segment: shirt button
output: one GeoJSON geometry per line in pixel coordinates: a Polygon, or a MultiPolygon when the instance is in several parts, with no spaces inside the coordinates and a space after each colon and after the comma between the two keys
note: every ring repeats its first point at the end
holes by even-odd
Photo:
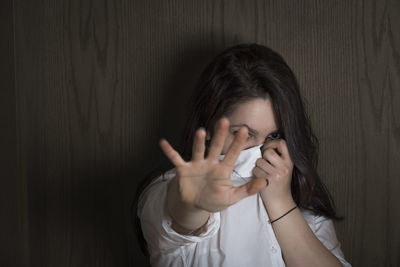
{"type": "Polygon", "coordinates": [[[273,245],[271,248],[271,252],[274,253],[278,252],[277,251],[277,250],[273,245]]]}

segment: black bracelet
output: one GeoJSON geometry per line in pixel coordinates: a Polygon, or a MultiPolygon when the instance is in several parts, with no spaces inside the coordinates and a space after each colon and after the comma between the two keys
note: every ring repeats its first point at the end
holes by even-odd
{"type": "Polygon", "coordinates": [[[276,219],[272,220],[269,220],[268,223],[271,224],[277,221],[291,212],[295,209],[297,208],[297,204],[296,206],[292,208],[288,211],[276,219]]]}

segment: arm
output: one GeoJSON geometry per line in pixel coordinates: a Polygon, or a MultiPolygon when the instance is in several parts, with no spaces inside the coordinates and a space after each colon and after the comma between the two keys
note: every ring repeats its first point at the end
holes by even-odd
{"type": "MultiPolygon", "coordinates": [[[[285,262],[287,266],[342,266],[340,262],[319,240],[312,231],[305,220],[299,209],[297,208],[282,218],[272,223],[277,240],[281,247],[285,262]]],[[[268,180],[269,185],[260,192],[263,202],[269,216],[272,220],[278,218],[296,205],[292,197],[290,186],[293,167],[293,163],[290,157],[285,141],[282,139],[278,140],[269,140],[264,144],[263,157],[257,160],[256,166],[253,171],[254,175],[259,178],[263,177],[268,180]]]]}
{"type": "MultiPolygon", "coordinates": [[[[281,247],[286,265],[289,266],[343,266],[340,262],[319,240],[314,234],[305,220],[299,209],[297,208],[279,220],[272,224],[277,240],[281,247]]],[[[269,204],[265,201],[262,193],[263,202],[271,219],[274,219],[279,217],[291,208],[295,206],[293,199],[289,199],[280,203],[269,204]]]]}

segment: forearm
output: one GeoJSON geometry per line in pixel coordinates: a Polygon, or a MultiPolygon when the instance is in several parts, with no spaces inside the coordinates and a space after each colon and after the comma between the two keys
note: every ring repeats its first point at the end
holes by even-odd
{"type": "MultiPolygon", "coordinates": [[[[340,262],[319,240],[312,231],[298,208],[272,224],[273,229],[283,254],[285,262],[287,266],[342,266],[340,262]]],[[[266,203],[263,198],[264,205],[271,220],[279,217],[287,211],[294,207],[295,204],[292,198],[291,198],[279,203],[266,203]]]]}
{"type": "Polygon", "coordinates": [[[167,209],[169,213],[173,220],[172,228],[176,231],[181,234],[187,234],[192,232],[202,227],[207,221],[210,215],[209,211],[202,210],[183,202],[180,197],[178,181],[174,177],[168,185],[167,202],[167,209]]]}

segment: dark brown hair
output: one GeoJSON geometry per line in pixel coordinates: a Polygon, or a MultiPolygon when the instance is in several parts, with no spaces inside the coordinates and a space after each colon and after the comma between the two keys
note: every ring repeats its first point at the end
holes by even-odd
{"type": "MultiPolygon", "coordinates": [[[[281,55],[266,46],[255,44],[240,44],[227,49],[215,57],[213,61],[207,66],[201,75],[196,87],[197,94],[191,115],[186,125],[185,136],[181,152],[182,157],[186,160],[190,160],[192,152],[192,145],[196,130],[201,126],[212,132],[216,121],[231,111],[233,107],[239,103],[256,98],[269,98],[272,102],[281,138],[285,138],[294,166],[292,175],[291,188],[294,200],[300,208],[307,209],[317,215],[321,215],[333,219],[340,219],[336,214],[333,200],[328,191],[321,181],[317,172],[318,154],[318,141],[312,130],[309,117],[306,113],[296,77],[281,55]]],[[[143,190],[144,186],[138,191],[138,195],[143,190]]],[[[151,180],[147,179],[146,185],[151,180]]]]}

